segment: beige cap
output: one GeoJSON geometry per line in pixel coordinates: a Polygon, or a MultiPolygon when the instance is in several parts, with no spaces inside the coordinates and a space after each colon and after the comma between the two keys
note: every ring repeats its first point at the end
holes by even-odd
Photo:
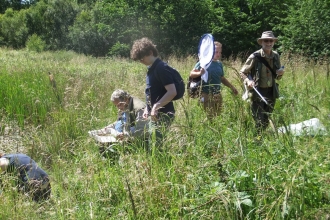
{"type": "Polygon", "coordinates": [[[257,43],[258,41],[259,46],[260,45],[262,44],[262,40],[267,39],[273,39],[276,43],[277,39],[274,35],[272,31],[265,31],[264,33],[263,31],[261,38],[258,38],[257,43]]]}

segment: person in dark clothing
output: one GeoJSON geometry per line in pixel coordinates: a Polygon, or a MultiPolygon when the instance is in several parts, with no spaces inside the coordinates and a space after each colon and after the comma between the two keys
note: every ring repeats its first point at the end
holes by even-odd
{"type": "Polygon", "coordinates": [[[16,154],[0,154],[0,171],[8,173],[17,174],[18,180],[18,185],[20,190],[27,193],[31,196],[34,201],[38,201],[42,200],[49,199],[51,191],[51,187],[48,174],[41,168],[38,165],[35,161],[28,156],[20,153],[16,154]]]}
{"type": "Polygon", "coordinates": [[[160,141],[163,139],[163,132],[169,128],[174,119],[175,115],[175,110],[173,102],[174,97],[177,95],[177,92],[174,79],[167,68],[167,64],[161,60],[158,56],[158,51],[156,47],[150,39],[146,38],[144,38],[134,41],[131,51],[131,58],[136,61],[138,61],[147,66],[148,70],[146,76],[146,87],[145,91],[147,108],[146,107],[143,116],[146,120],[150,115],[151,121],[149,128],[151,134],[155,132],[157,140],[160,141]]]}

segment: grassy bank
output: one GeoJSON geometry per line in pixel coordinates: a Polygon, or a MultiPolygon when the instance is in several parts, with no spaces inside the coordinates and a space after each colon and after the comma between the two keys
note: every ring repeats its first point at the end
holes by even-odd
{"type": "MultiPolygon", "coordinates": [[[[114,89],[121,88],[144,100],[145,68],[142,64],[119,58],[98,59],[69,52],[41,53],[0,49],[0,71],[1,151],[10,152],[23,151],[36,160],[51,175],[52,195],[50,200],[40,204],[32,202],[14,189],[12,181],[1,176],[2,182],[0,198],[1,209],[0,219],[283,219],[328,219],[330,207],[330,161],[329,136],[309,136],[295,137],[289,134],[281,135],[269,129],[261,145],[255,145],[253,123],[249,109],[249,104],[242,101],[241,95],[234,97],[227,88],[223,88],[224,112],[212,123],[201,123],[206,117],[196,100],[187,98],[175,102],[177,112],[176,119],[167,137],[162,151],[155,150],[150,155],[139,145],[130,146],[124,145],[119,148],[120,158],[115,164],[99,155],[97,144],[87,136],[87,131],[105,126],[116,119],[117,111],[110,101],[110,96],[114,89]],[[56,79],[56,86],[50,83],[49,73],[56,79]]],[[[330,81],[327,77],[327,66],[308,63],[304,58],[289,59],[283,54],[282,59],[287,71],[280,84],[281,98],[277,101],[273,117],[276,127],[300,122],[315,117],[319,118],[329,131],[330,81]]],[[[170,58],[168,62],[186,78],[197,60],[194,56],[181,60],[170,58]]],[[[234,69],[240,69],[242,62],[238,60],[225,60],[225,75],[240,89],[240,82],[234,69]]]]}

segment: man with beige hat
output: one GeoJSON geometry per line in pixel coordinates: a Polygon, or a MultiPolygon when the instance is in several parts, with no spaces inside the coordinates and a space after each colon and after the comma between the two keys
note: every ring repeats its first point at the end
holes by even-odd
{"type": "Polygon", "coordinates": [[[251,105],[252,115],[254,119],[258,135],[261,135],[261,132],[265,130],[269,124],[269,116],[272,112],[275,104],[276,99],[279,96],[278,85],[275,81],[281,79],[284,73],[283,67],[281,67],[280,58],[279,54],[275,51],[272,50],[274,44],[278,39],[274,35],[272,31],[265,31],[257,41],[262,48],[250,55],[241,69],[240,74],[243,81],[247,88],[251,93],[251,105]]]}

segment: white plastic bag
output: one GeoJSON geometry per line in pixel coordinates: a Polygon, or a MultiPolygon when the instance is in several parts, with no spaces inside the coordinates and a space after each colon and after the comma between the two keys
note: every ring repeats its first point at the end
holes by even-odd
{"type": "Polygon", "coordinates": [[[327,135],[327,133],[326,129],[323,124],[322,124],[318,118],[314,118],[295,124],[290,124],[289,126],[285,127],[284,126],[279,128],[278,127],[278,132],[281,133],[286,133],[286,131],[290,132],[293,136],[312,135],[310,136],[319,135],[327,135]]]}

